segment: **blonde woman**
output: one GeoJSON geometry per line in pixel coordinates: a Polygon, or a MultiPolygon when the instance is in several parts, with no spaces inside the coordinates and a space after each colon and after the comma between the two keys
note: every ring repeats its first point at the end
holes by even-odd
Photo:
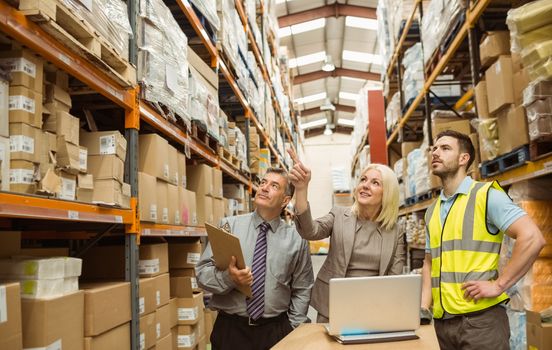
{"type": "Polygon", "coordinates": [[[296,201],[295,206],[296,214],[295,221],[297,230],[302,237],[308,240],[320,240],[330,236],[330,248],[326,259],[319,272],[312,291],[311,304],[318,312],[317,323],[328,323],[329,297],[329,282],[331,278],[395,275],[402,273],[406,255],[404,240],[404,232],[399,232],[397,225],[399,193],[398,181],[394,173],[389,167],[379,164],[368,165],[362,172],[358,184],[354,190],[354,204],[350,207],[335,207],[326,215],[315,220],[312,219],[307,197],[308,184],[311,178],[311,171],[300,162],[293,151],[288,151],[295,163],[289,176],[295,188],[296,201]]]}

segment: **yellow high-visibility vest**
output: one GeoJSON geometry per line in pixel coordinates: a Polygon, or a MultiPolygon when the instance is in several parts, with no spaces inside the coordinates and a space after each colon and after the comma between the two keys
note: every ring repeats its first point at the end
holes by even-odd
{"type": "Polygon", "coordinates": [[[461,288],[464,282],[478,280],[494,280],[498,278],[498,266],[500,249],[504,233],[500,231],[491,233],[487,226],[487,208],[488,194],[491,188],[504,191],[497,182],[478,182],[474,181],[467,194],[458,193],[443,225],[441,221],[440,210],[441,200],[439,199],[426,210],[426,221],[430,237],[430,245],[432,258],[431,271],[431,278],[433,302],[433,312],[434,318],[442,318],[445,312],[454,315],[464,314],[483,310],[507,300],[508,296],[504,293],[497,297],[480,299],[476,302],[465,300],[464,292],[461,288]]]}

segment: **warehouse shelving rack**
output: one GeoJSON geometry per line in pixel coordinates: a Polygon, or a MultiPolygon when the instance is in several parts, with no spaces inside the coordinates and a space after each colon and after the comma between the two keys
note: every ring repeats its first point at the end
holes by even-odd
{"type": "MultiPolygon", "coordinates": [[[[471,71],[471,83],[474,87],[479,81],[479,51],[476,28],[481,17],[492,3],[492,0],[479,0],[466,9],[463,22],[452,39],[447,49],[436,63],[432,71],[425,78],[425,82],[423,87],[402,116],[387,138],[387,146],[388,152],[394,151],[393,147],[401,131],[414,116],[423,102],[425,103],[425,116],[430,122],[431,103],[429,97],[431,87],[447,67],[467,38],[467,49],[469,53],[469,64],[471,71]]],[[[511,169],[486,179],[486,181],[497,180],[505,187],[520,181],[528,180],[538,177],[552,174],[552,154],[546,154],[538,158],[527,162],[522,166],[511,169]]],[[[400,65],[402,55],[407,48],[415,43],[407,40],[409,31],[415,20],[417,15],[421,18],[423,14],[421,0],[417,0],[398,40],[386,71],[387,78],[399,85],[398,90],[401,91],[401,70],[400,65]]],[[[425,211],[436,199],[432,198],[399,208],[399,216],[404,216],[412,213],[425,211]]],[[[474,91],[473,87],[467,90],[450,109],[458,111],[464,109],[469,110],[473,108],[474,91]]],[[[354,157],[353,169],[362,148],[368,141],[368,130],[354,157]]],[[[425,247],[414,244],[409,244],[409,249],[425,249],[425,247]]]]}
{"type": "MultiPolygon", "coordinates": [[[[71,51],[63,44],[45,32],[41,28],[3,0],[0,0],[0,32],[28,48],[71,76],[124,111],[124,126],[127,143],[127,160],[125,164],[125,182],[131,183],[131,194],[130,209],[123,209],[16,193],[0,192],[0,218],[3,228],[12,228],[12,221],[34,223],[24,226],[41,228],[24,233],[25,239],[63,239],[90,240],[83,249],[88,248],[116,228],[125,233],[125,278],[131,285],[131,350],[139,349],[138,300],[138,247],[141,236],[200,237],[207,236],[204,227],[162,225],[139,221],[137,176],[138,168],[138,135],[141,123],[146,123],[171,141],[189,149],[200,158],[215,167],[221,169],[226,176],[248,187],[249,192],[256,191],[257,187],[251,174],[240,171],[224,162],[213,150],[198,142],[185,131],[165,119],[144,101],[140,101],[139,86],[125,87],[107,73],[103,72],[85,59],[71,51]],[[64,231],[48,228],[49,225],[67,225],[71,229],[64,231]],[[87,225],[94,229],[86,229],[87,225]]],[[[280,166],[285,167],[284,162],[256,117],[232,76],[229,69],[219,57],[216,47],[212,42],[188,0],[177,0],[178,4],[210,55],[210,66],[218,69],[230,85],[245,111],[246,116],[256,127],[280,166]]],[[[266,67],[250,32],[250,43],[267,83],[271,86],[266,67]]],[[[137,4],[135,0],[129,0],[128,8],[131,27],[136,28],[137,4]]],[[[279,128],[293,147],[297,147],[286,123],[281,122],[279,128]]],[[[136,65],[137,53],[135,42],[131,38],[129,60],[136,65]]],[[[273,107],[278,109],[278,117],[283,118],[271,88],[273,107]]],[[[242,4],[237,1],[238,11],[242,4]]]]}

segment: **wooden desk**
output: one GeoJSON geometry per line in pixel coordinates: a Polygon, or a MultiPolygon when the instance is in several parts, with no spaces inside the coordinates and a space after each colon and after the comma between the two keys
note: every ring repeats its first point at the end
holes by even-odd
{"type": "Polygon", "coordinates": [[[302,324],[272,348],[274,350],[330,350],[339,349],[356,350],[363,349],[398,350],[403,349],[407,350],[426,349],[430,350],[432,349],[439,350],[438,342],[433,325],[428,325],[422,326],[415,333],[421,338],[414,340],[381,343],[363,344],[352,344],[344,345],[339,343],[333,338],[328,335],[323,324],[302,324]]]}

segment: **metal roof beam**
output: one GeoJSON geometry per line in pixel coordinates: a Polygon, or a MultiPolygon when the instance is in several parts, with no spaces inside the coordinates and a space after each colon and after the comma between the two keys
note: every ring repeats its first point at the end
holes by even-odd
{"type": "Polygon", "coordinates": [[[279,27],[281,28],[321,18],[331,17],[350,16],[360,17],[372,19],[377,19],[376,14],[376,9],[374,8],[359,6],[334,3],[334,4],[295,13],[284,16],[278,18],[279,27]]]}
{"type": "Polygon", "coordinates": [[[380,74],[350,69],[340,68],[336,68],[334,71],[328,72],[322,70],[310,73],[298,75],[293,78],[293,84],[297,85],[308,82],[326,78],[331,77],[347,77],[359,79],[369,80],[376,81],[380,81],[380,74]]]}
{"type": "MultiPolygon", "coordinates": [[[[305,117],[316,114],[324,112],[319,108],[321,107],[313,107],[315,108],[306,109],[302,111],[300,111],[300,115],[301,117],[305,117]]],[[[338,111],[343,112],[354,113],[355,111],[355,107],[348,106],[339,104],[337,104],[333,106],[337,107],[336,108],[336,112],[338,111]]]]}

